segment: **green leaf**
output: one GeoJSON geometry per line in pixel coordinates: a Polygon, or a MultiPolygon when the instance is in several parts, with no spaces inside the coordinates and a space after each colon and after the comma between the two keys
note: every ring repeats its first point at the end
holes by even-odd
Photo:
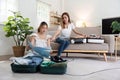
{"type": "Polygon", "coordinates": [[[29,18],[25,18],[19,13],[21,12],[13,12],[14,15],[13,16],[9,16],[7,21],[4,22],[4,26],[3,29],[6,33],[5,36],[8,37],[13,36],[13,37],[16,42],[16,46],[18,44],[19,46],[22,42],[23,44],[23,42],[26,38],[26,36],[32,32],[33,28],[32,26],[29,26],[30,20],[29,22],[29,18]]]}
{"type": "Polygon", "coordinates": [[[14,17],[13,16],[9,16],[8,19],[9,20],[14,19],[14,17]]]}
{"type": "Polygon", "coordinates": [[[115,22],[114,20],[111,24],[112,30],[113,28],[112,32],[119,31],[120,33],[120,23],[119,22],[115,20],[115,22]]]}

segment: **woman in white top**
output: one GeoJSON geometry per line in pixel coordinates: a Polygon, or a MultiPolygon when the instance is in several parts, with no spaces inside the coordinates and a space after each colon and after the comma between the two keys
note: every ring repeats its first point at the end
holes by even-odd
{"type": "Polygon", "coordinates": [[[39,60],[39,56],[43,57],[50,58],[51,47],[50,46],[50,38],[51,36],[47,34],[47,32],[48,26],[46,22],[42,22],[39,27],[38,30],[38,32],[36,33],[31,34],[30,38],[30,42],[28,39],[28,46],[25,48],[29,48],[30,46],[31,50],[30,48],[30,53],[28,50],[28,54],[23,57],[18,58],[14,57],[11,57],[10,60],[12,60],[14,64],[24,64],[25,65],[32,64],[32,62],[36,62],[34,63],[39,64],[41,61],[41,57],[39,60]],[[32,49],[32,53],[31,51],[32,49]]]}
{"type": "Polygon", "coordinates": [[[54,35],[53,35],[52,39],[53,41],[56,40],[54,41],[60,44],[60,45],[58,49],[58,53],[55,57],[54,56],[55,60],[60,61],[67,61],[65,60],[64,60],[60,57],[62,52],[67,48],[70,43],[69,41],[70,37],[72,31],[77,34],[84,37],[87,36],[80,33],[78,33],[75,29],[75,27],[73,23],[71,23],[69,14],[66,12],[64,12],[61,17],[62,19],[62,23],[58,28],[58,29],[54,35]],[[57,37],[58,36],[60,37],[57,37]]]}
{"type": "Polygon", "coordinates": [[[38,54],[42,56],[47,57],[49,58],[50,56],[51,47],[50,44],[50,38],[51,36],[47,34],[47,32],[48,26],[46,22],[41,22],[40,27],[39,25],[38,32],[36,33],[34,33],[30,36],[32,36],[31,39],[31,45],[32,43],[31,47],[33,50],[34,51],[38,53],[38,54]]]}

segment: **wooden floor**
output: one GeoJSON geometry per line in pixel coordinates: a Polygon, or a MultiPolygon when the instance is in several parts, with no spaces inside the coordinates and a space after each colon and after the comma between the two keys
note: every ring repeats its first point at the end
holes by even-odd
{"type": "Polygon", "coordinates": [[[5,56],[0,56],[0,61],[3,60],[10,60],[8,59],[14,55],[3,55],[5,56]]]}

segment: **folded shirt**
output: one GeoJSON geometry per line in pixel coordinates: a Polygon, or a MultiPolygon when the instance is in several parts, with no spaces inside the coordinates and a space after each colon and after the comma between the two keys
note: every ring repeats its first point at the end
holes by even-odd
{"type": "Polygon", "coordinates": [[[104,39],[100,38],[102,39],[98,38],[88,38],[87,41],[89,43],[104,43],[104,39]]]}

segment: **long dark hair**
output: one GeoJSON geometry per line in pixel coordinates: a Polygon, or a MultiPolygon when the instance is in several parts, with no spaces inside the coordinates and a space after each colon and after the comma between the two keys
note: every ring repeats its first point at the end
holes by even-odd
{"type": "MultiPolygon", "coordinates": [[[[67,12],[63,12],[65,13],[62,13],[61,18],[63,18],[63,17],[65,14],[68,18],[68,22],[71,23],[70,17],[68,13],[67,12]]],[[[65,29],[65,24],[62,19],[62,23],[61,25],[63,29],[64,27],[65,29]]]]}
{"type": "Polygon", "coordinates": [[[40,32],[40,30],[42,27],[42,26],[46,25],[48,29],[48,24],[47,23],[43,21],[43,23],[42,21],[38,28],[38,32],[40,32]]]}

